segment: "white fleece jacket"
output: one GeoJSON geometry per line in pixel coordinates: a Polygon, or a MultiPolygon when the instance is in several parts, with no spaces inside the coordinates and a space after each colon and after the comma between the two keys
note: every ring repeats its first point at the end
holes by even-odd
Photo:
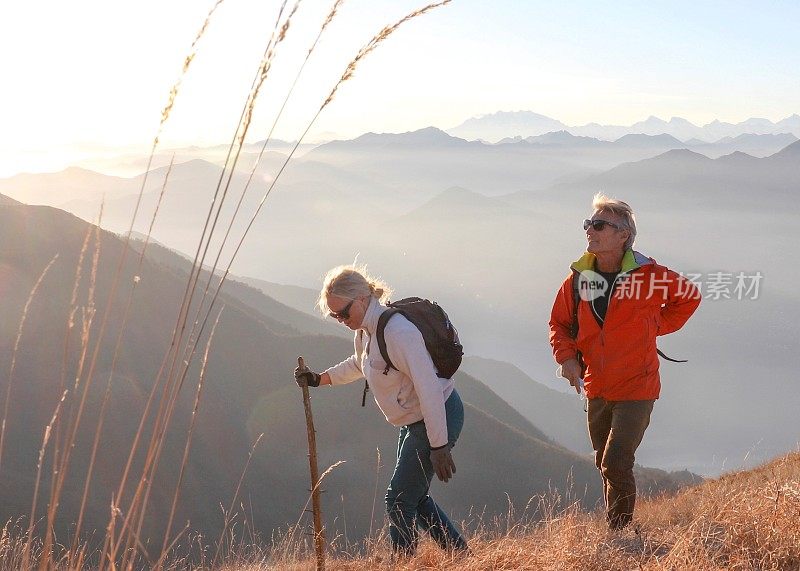
{"type": "Polygon", "coordinates": [[[453,391],[455,381],[438,377],[432,360],[426,348],[421,332],[402,315],[398,314],[390,319],[384,332],[388,355],[397,370],[392,368],[384,375],[386,364],[381,355],[375,335],[379,316],[388,308],[372,297],[360,329],[356,331],[354,341],[355,353],[337,365],[326,370],[331,379],[332,385],[346,384],[366,377],[376,402],[390,424],[398,427],[424,420],[431,447],[435,448],[447,444],[448,436],[444,403],[453,391]]]}

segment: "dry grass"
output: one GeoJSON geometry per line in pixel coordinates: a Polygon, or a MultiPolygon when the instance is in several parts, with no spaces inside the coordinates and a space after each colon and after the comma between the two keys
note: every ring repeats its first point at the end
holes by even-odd
{"type": "MultiPolygon", "coordinates": [[[[385,528],[358,548],[343,547],[336,538],[325,568],[334,571],[359,571],[365,569],[391,569],[399,571],[457,569],[467,571],[490,570],[632,570],[800,570],[800,453],[792,453],[752,471],[730,474],[671,496],[640,501],[634,526],[619,533],[607,530],[601,513],[582,513],[575,504],[559,512],[546,508],[556,497],[541,497],[547,519],[536,523],[514,522],[512,516],[481,525],[468,534],[472,553],[466,557],[454,557],[439,550],[431,541],[424,541],[416,557],[392,562],[387,545],[385,528]]],[[[162,569],[218,569],[226,571],[298,571],[315,569],[313,545],[306,531],[298,527],[267,545],[232,533],[224,539],[221,563],[216,565],[208,552],[197,561],[173,557],[162,569]]],[[[0,531],[0,569],[34,569],[43,551],[37,538],[28,543],[23,527],[8,525],[0,531]]],[[[51,568],[71,569],[65,558],[51,568]]]]}
{"type": "MultiPolygon", "coordinates": [[[[754,471],[731,474],[672,496],[640,501],[634,526],[619,533],[607,530],[601,513],[582,513],[574,506],[558,513],[552,513],[543,522],[509,526],[506,520],[483,526],[469,534],[471,556],[453,559],[427,540],[414,558],[391,562],[385,541],[376,537],[366,545],[365,555],[353,556],[340,552],[329,555],[326,568],[332,570],[392,569],[403,571],[426,569],[456,569],[468,571],[511,569],[560,570],[763,570],[800,570],[800,453],[792,453],[754,471]]],[[[311,545],[294,545],[292,549],[276,545],[272,550],[254,549],[249,558],[239,555],[221,567],[227,571],[307,570],[316,568],[311,545]]]]}

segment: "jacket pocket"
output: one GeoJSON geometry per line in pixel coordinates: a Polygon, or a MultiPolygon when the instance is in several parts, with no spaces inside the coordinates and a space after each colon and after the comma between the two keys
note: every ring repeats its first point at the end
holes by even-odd
{"type": "Polygon", "coordinates": [[[386,372],[387,364],[383,359],[378,356],[369,358],[368,364],[369,372],[368,380],[375,396],[381,408],[387,416],[392,416],[392,410],[397,414],[403,414],[418,404],[418,400],[411,379],[401,372],[391,367],[386,372]]]}
{"type": "Polygon", "coordinates": [[[418,407],[419,401],[411,379],[406,376],[401,374],[402,378],[396,399],[398,405],[405,410],[412,410],[418,407]]]}

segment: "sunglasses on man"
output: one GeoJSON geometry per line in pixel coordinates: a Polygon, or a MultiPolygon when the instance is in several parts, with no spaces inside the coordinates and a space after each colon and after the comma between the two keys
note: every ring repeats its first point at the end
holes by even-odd
{"type": "Polygon", "coordinates": [[[332,318],[343,321],[349,319],[350,315],[349,311],[355,300],[353,299],[341,310],[337,312],[330,311],[328,315],[332,318]]]}
{"type": "Polygon", "coordinates": [[[617,230],[621,230],[625,228],[618,224],[608,221],[600,219],[586,219],[583,223],[583,229],[587,231],[590,226],[596,231],[602,231],[606,225],[607,225],[617,230]]]}

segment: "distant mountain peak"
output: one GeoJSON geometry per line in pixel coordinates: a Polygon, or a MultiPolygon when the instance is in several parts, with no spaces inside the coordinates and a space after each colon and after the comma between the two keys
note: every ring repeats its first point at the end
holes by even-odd
{"type": "MultiPolygon", "coordinates": [[[[208,173],[218,174],[223,168],[205,159],[196,158],[172,165],[171,170],[170,177],[173,181],[176,176],[186,173],[194,175],[201,173],[210,174],[208,173]]],[[[169,166],[163,166],[154,168],[147,172],[148,176],[155,175],[165,175],[170,168],[169,166]]],[[[145,176],[145,173],[141,173],[139,177],[145,176]]]]}
{"type": "Polygon", "coordinates": [[[479,138],[495,142],[507,137],[519,136],[526,137],[541,135],[545,133],[566,129],[567,125],[555,119],[530,111],[499,111],[494,113],[479,116],[468,119],[456,127],[446,130],[452,135],[469,140],[474,140],[479,138]]]}
{"type": "Polygon", "coordinates": [[[459,186],[451,186],[439,194],[429,201],[428,205],[435,204],[446,204],[455,201],[459,203],[469,202],[473,204],[493,204],[498,203],[496,199],[467,188],[459,186]]]}
{"type": "Polygon", "coordinates": [[[663,134],[651,135],[642,133],[626,134],[613,142],[618,145],[655,146],[657,147],[672,146],[680,148],[686,145],[674,136],[667,134],[663,134]]]}
{"type": "Polygon", "coordinates": [[[492,113],[477,116],[476,119],[495,118],[512,118],[517,119],[522,118],[531,119],[529,118],[542,119],[550,121],[555,121],[553,118],[527,110],[519,110],[517,111],[499,111],[492,113]]]}
{"type": "Polygon", "coordinates": [[[760,161],[758,158],[748,154],[741,151],[734,151],[734,152],[724,155],[716,159],[717,161],[731,163],[741,163],[745,161],[760,161]]]}
{"type": "Polygon", "coordinates": [[[800,139],[788,145],[770,157],[785,157],[800,158],[800,139]]]}
{"type": "Polygon", "coordinates": [[[445,215],[453,216],[456,212],[460,217],[464,212],[485,213],[499,209],[508,208],[507,204],[503,201],[460,186],[452,186],[432,198],[426,203],[403,216],[399,219],[431,218],[440,219],[445,215]]]}
{"type": "Polygon", "coordinates": [[[753,117],[738,123],[724,122],[716,119],[702,126],[682,117],[673,116],[666,120],[654,115],[631,125],[605,125],[594,121],[581,126],[569,126],[555,119],[530,111],[499,111],[470,118],[458,126],[447,130],[450,134],[469,140],[482,139],[491,142],[511,143],[513,138],[527,139],[547,133],[565,130],[577,136],[586,136],[604,141],[612,141],[626,134],[637,133],[645,133],[650,135],[669,134],[683,141],[694,139],[702,141],[714,141],[727,136],[734,137],[743,134],[776,134],[780,132],[790,132],[800,138],[800,114],[796,113],[776,123],[763,118],[753,117]]]}
{"type": "Polygon", "coordinates": [[[679,149],[672,149],[654,158],[657,159],[660,157],[680,157],[691,158],[697,160],[702,160],[706,161],[711,160],[706,156],[700,153],[683,148],[679,149]]]}
{"type": "Polygon", "coordinates": [[[538,139],[561,140],[570,140],[579,138],[568,131],[563,129],[561,130],[550,132],[534,138],[538,139]]]}
{"type": "Polygon", "coordinates": [[[415,147],[457,147],[479,145],[484,144],[476,141],[471,142],[451,135],[436,127],[431,126],[416,130],[402,133],[380,133],[368,132],[350,140],[339,140],[324,144],[313,151],[323,150],[369,149],[415,147]]]}
{"type": "MultiPolygon", "coordinates": [[[[672,149],[651,158],[632,163],[628,163],[615,168],[621,168],[627,165],[640,165],[664,163],[672,164],[676,162],[681,164],[694,163],[712,162],[712,159],[700,153],[684,148],[672,149]]],[[[617,169],[612,169],[612,171],[617,169]]]]}

